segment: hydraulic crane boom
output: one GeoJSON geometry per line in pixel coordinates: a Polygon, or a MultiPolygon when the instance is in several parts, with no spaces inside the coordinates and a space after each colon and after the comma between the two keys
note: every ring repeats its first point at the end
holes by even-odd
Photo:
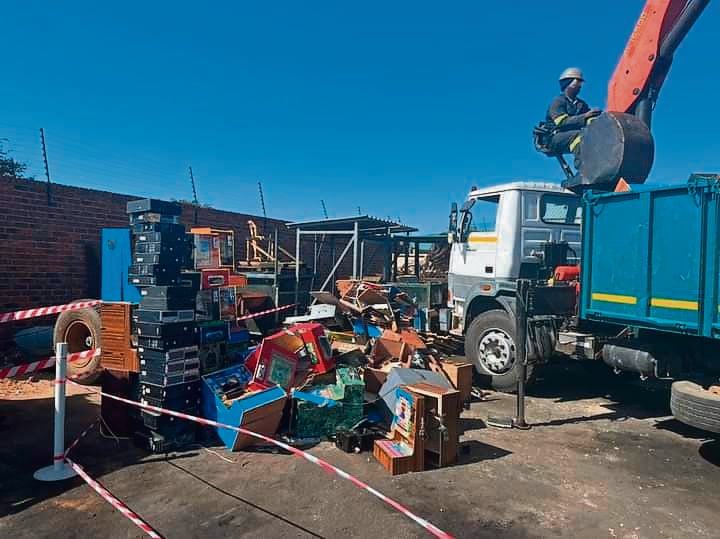
{"type": "Polygon", "coordinates": [[[613,74],[608,86],[607,111],[629,113],[639,117],[650,128],[652,112],[660,91],[671,65],[675,51],[711,0],[648,0],[613,74]]]}

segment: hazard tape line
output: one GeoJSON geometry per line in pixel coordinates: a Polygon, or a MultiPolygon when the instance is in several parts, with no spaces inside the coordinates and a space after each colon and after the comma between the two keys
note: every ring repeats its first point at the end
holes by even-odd
{"type": "MultiPolygon", "coordinates": [[[[56,356],[53,356],[31,363],[0,369],[0,379],[15,377],[45,369],[55,365],[56,356]]],[[[72,362],[91,357],[95,357],[101,354],[101,349],[99,348],[76,353],[68,354],[67,361],[72,362]]]]}
{"type": "Polygon", "coordinates": [[[131,510],[122,502],[111,493],[100,483],[92,478],[85,472],[83,468],[66,457],[67,464],[91,487],[117,510],[153,539],[163,539],[163,536],[161,535],[131,510]]]}
{"type": "Polygon", "coordinates": [[[23,320],[60,313],[62,312],[92,307],[103,302],[99,300],[93,300],[85,302],[77,302],[68,304],[37,308],[33,309],[10,312],[0,314],[0,323],[5,323],[16,320],[23,320]]]}
{"type": "Polygon", "coordinates": [[[289,305],[278,307],[261,311],[254,313],[247,314],[237,318],[236,320],[239,321],[250,319],[285,310],[287,310],[296,306],[296,304],[289,305]]]}
{"type": "MultiPolygon", "coordinates": [[[[101,395],[133,406],[149,410],[154,412],[173,416],[209,426],[224,428],[259,439],[277,446],[320,467],[349,481],[359,488],[370,493],[409,518],[414,521],[436,537],[444,539],[453,539],[453,536],[441,530],[426,520],[414,514],[410,510],[351,475],[325,461],[306,452],[267,436],[239,427],[232,426],[207,419],[130,400],[100,391],[94,390],[101,395]]],[[[69,382],[78,385],[75,381],[69,382]]]]}
{"type": "Polygon", "coordinates": [[[70,452],[78,445],[80,441],[92,431],[99,422],[99,418],[88,426],[68,447],[62,457],[66,459],[70,452]]]}

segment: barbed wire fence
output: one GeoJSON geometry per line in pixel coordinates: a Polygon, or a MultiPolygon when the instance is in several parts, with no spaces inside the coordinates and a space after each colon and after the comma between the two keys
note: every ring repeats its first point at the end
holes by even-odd
{"type": "Polygon", "coordinates": [[[192,185],[187,173],[189,162],[181,159],[163,159],[134,152],[128,154],[127,158],[107,157],[114,154],[101,144],[94,145],[79,141],[62,133],[44,130],[45,144],[49,174],[48,180],[41,128],[11,126],[0,123],[0,153],[5,163],[3,173],[13,176],[47,182],[51,191],[53,183],[126,194],[166,198],[168,193],[174,193],[176,199],[193,201],[192,185]]]}

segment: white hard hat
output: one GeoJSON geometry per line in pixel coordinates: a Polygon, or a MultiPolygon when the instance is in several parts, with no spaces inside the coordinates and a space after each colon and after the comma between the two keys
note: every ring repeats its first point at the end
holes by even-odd
{"type": "Polygon", "coordinates": [[[568,79],[578,79],[584,82],[584,77],[581,69],[574,67],[569,67],[562,72],[558,80],[561,81],[568,79]]]}

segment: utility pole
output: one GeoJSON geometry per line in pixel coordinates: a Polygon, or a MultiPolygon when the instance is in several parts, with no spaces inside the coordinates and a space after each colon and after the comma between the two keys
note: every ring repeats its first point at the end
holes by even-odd
{"type": "Polygon", "coordinates": [[[194,214],[194,224],[197,225],[198,223],[198,206],[199,204],[197,196],[195,180],[194,179],[193,171],[191,166],[188,166],[193,196],[194,214]]]}
{"type": "Polygon", "coordinates": [[[196,189],[196,186],[193,173],[192,166],[189,166],[189,174],[191,182],[193,197],[193,204],[198,205],[198,201],[196,189]]]}
{"type": "Polygon", "coordinates": [[[263,214],[264,219],[263,226],[263,235],[265,234],[267,225],[267,219],[266,208],[264,199],[264,195],[262,185],[260,181],[258,181],[258,186],[261,206],[263,214]]]}
{"type": "Polygon", "coordinates": [[[40,128],[41,140],[43,155],[45,170],[47,181],[46,187],[47,197],[47,202],[48,206],[52,206],[51,193],[51,180],[49,170],[47,154],[46,145],[46,141],[44,132],[44,128],[40,128]]]}

